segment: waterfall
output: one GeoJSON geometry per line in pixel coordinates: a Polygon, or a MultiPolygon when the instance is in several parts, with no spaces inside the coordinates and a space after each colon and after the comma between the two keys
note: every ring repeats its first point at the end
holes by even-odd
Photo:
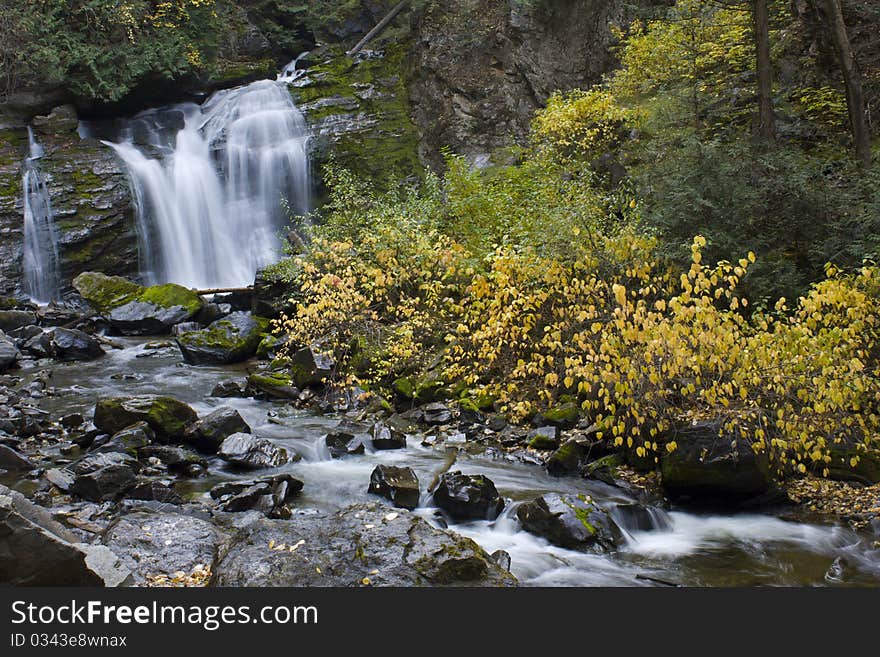
{"type": "Polygon", "coordinates": [[[24,160],[22,187],[23,191],[24,227],[23,261],[24,279],[24,291],[34,302],[45,303],[59,299],[59,252],[52,208],[48,188],[37,163],[43,154],[43,150],[29,126],[29,156],[24,160]]]}
{"type": "Polygon", "coordinates": [[[172,110],[153,110],[140,114],[126,124],[121,142],[110,143],[126,165],[136,209],[142,277],[149,283],[173,282],[196,288],[245,286],[251,283],[257,269],[279,259],[283,242],[281,234],[289,219],[289,212],[302,216],[309,211],[310,191],[308,156],[308,129],[304,118],[293,102],[283,79],[258,81],[242,87],[217,92],[201,105],[180,105],[172,110]]]}

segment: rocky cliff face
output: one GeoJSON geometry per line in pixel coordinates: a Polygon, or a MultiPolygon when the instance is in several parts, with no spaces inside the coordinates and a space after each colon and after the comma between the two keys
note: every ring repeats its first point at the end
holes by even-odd
{"type": "MultiPolygon", "coordinates": [[[[77,132],[77,118],[72,106],[62,106],[43,117],[35,117],[31,123],[35,137],[45,150],[39,166],[47,182],[59,240],[60,272],[65,287],[78,273],[94,270],[123,275],[136,274],[138,269],[137,244],[130,193],[124,171],[112,150],[95,140],[81,140],[77,132]]],[[[0,143],[0,295],[21,293],[23,228],[22,162],[28,151],[27,129],[20,125],[5,128],[0,143]]]]}

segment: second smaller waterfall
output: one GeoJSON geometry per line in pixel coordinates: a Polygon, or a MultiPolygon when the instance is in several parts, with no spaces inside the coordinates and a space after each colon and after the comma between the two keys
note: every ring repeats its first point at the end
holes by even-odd
{"type": "Polygon", "coordinates": [[[57,235],[54,224],[54,217],[47,185],[38,163],[44,151],[33,135],[33,131],[29,127],[29,154],[24,163],[23,179],[24,233],[23,263],[24,275],[24,291],[37,303],[47,303],[60,297],[59,274],[59,252],[57,235]]]}

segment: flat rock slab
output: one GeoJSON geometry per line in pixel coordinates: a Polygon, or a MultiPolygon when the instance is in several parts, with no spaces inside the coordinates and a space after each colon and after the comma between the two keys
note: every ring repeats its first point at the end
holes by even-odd
{"type": "Polygon", "coordinates": [[[214,568],[212,584],[222,586],[294,587],[365,586],[514,586],[518,581],[474,542],[450,531],[435,528],[417,515],[376,503],[352,505],[334,514],[296,515],[289,520],[259,520],[243,528],[214,568]]]}
{"type": "Polygon", "coordinates": [[[196,565],[211,566],[219,548],[228,536],[210,522],[193,516],[176,513],[158,513],[136,512],[124,516],[109,526],[103,538],[103,543],[119,556],[124,564],[131,570],[136,583],[141,584],[150,576],[165,574],[170,575],[177,571],[192,572],[196,565]]]}

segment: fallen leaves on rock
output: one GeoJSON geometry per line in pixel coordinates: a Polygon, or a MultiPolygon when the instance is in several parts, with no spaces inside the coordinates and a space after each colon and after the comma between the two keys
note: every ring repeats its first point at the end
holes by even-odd
{"type": "Polygon", "coordinates": [[[817,514],[833,516],[848,522],[854,529],[861,529],[867,526],[872,520],[880,515],[880,484],[869,486],[811,477],[789,481],[786,485],[786,491],[792,501],[817,514]]]}
{"type": "Polygon", "coordinates": [[[197,564],[189,574],[183,571],[177,571],[171,574],[164,574],[150,575],[146,577],[145,587],[170,587],[174,588],[193,587],[206,587],[211,576],[211,571],[210,566],[206,566],[202,564],[197,564]]]}

